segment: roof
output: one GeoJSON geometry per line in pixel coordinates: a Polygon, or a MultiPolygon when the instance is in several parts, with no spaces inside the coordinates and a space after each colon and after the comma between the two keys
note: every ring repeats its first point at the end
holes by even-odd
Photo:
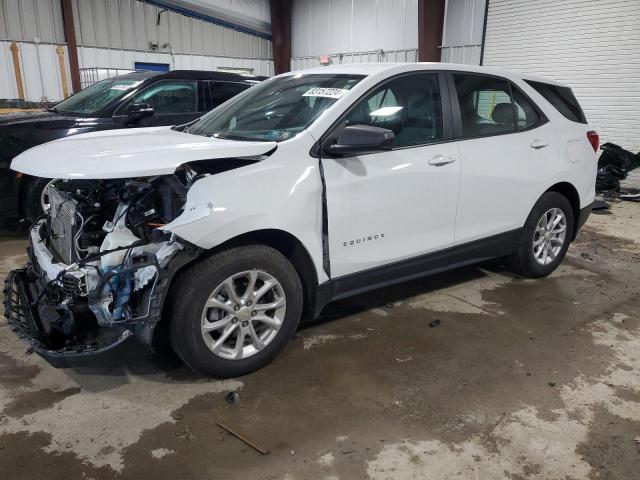
{"type": "Polygon", "coordinates": [[[228,72],[212,71],[188,70],[172,70],[168,72],[164,72],[141,70],[140,70],[118,76],[121,78],[146,79],[151,78],[176,79],[203,80],[210,80],[229,81],[244,82],[249,81],[253,82],[263,80],[267,77],[243,75],[228,72]]]}
{"type": "Polygon", "coordinates": [[[163,78],[174,78],[197,79],[216,80],[239,81],[251,81],[249,80],[258,81],[264,79],[264,77],[253,76],[227,72],[219,71],[184,70],[173,70],[162,74],[163,78]]]}
{"type": "Polygon", "coordinates": [[[341,64],[317,67],[289,73],[289,75],[302,73],[307,74],[342,74],[363,75],[368,76],[386,73],[391,74],[419,70],[435,70],[462,71],[502,76],[509,78],[516,78],[528,80],[539,81],[563,86],[567,85],[548,78],[506,70],[481,66],[462,64],[434,62],[421,62],[417,63],[407,62],[380,62],[378,63],[346,64],[341,64]]]}

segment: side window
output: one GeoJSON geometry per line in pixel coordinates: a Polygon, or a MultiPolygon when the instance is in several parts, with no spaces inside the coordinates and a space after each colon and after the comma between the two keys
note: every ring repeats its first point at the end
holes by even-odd
{"type": "Polygon", "coordinates": [[[191,113],[197,111],[197,105],[196,82],[192,81],[183,81],[163,80],[152,85],[135,96],[129,103],[144,103],[148,104],[154,108],[156,114],[168,114],[191,113]]]}
{"type": "Polygon", "coordinates": [[[559,111],[563,116],[572,121],[585,124],[587,123],[584,113],[572,91],[571,88],[534,81],[524,80],[531,86],[559,111]]]}
{"type": "Polygon", "coordinates": [[[521,92],[514,88],[512,89],[517,115],[517,121],[518,129],[523,129],[528,128],[536,124],[540,121],[540,117],[535,108],[531,103],[521,92]]]}
{"type": "Polygon", "coordinates": [[[415,74],[401,77],[384,84],[360,101],[347,117],[345,125],[368,125],[386,128],[393,131],[395,135],[395,141],[394,146],[398,147],[420,145],[435,142],[442,140],[442,120],[441,103],[437,75],[431,74],[415,74]]]}
{"type": "Polygon", "coordinates": [[[228,82],[206,81],[204,84],[205,95],[207,99],[205,106],[207,111],[213,109],[250,87],[250,84],[228,82]]]}
{"type": "Polygon", "coordinates": [[[516,125],[514,117],[514,111],[511,98],[509,83],[505,80],[470,74],[453,74],[461,116],[463,137],[472,137],[511,132],[516,131],[516,125]]]}

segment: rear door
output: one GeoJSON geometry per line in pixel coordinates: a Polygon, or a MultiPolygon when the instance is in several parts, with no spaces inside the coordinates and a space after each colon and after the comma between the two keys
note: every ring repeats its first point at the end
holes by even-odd
{"type": "MultiPolygon", "coordinates": [[[[327,192],[329,240],[332,278],[339,277],[408,259],[416,259],[422,255],[451,247],[454,239],[454,224],[459,178],[459,167],[457,147],[450,139],[450,114],[443,120],[443,111],[450,112],[443,99],[447,102],[445,77],[436,73],[414,73],[385,81],[364,97],[356,102],[339,125],[371,125],[392,130],[396,136],[393,150],[343,158],[323,158],[327,192]]],[[[422,270],[443,265],[422,265],[422,270]]],[[[407,271],[397,271],[398,276],[406,276],[407,271]]]]}
{"type": "Polygon", "coordinates": [[[457,143],[460,152],[461,172],[460,192],[455,225],[455,241],[457,245],[515,230],[523,226],[525,219],[539,196],[547,187],[557,171],[557,143],[556,136],[543,114],[521,90],[504,78],[472,73],[450,73],[449,78],[457,143]]]}

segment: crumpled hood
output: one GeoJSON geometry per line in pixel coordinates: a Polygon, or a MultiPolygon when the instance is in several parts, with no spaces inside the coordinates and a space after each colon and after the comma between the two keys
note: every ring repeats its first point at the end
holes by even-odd
{"type": "Polygon", "coordinates": [[[10,169],[34,176],[48,178],[87,179],[104,179],[127,178],[172,174],[180,165],[190,162],[209,159],[258,156],[269,152],[278,146],[275,142],[258,142],[227,140],[197,136],[173,130],[169,126],[134,129],[102,131],[72,136],[51,142],[29,149],[13,159],[10,169]]]}

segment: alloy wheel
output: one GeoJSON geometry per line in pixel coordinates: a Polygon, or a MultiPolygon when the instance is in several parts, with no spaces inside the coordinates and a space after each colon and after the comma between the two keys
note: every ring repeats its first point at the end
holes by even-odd
{"type": "Polygon", "coordinates": [[[237,273],[227,278],[214,289],[205,303],[201,319],[201,333],[207,347],[217,356],[225,359],[236,360],[247,358],[258,353],[274,340],[285,318],[286,306],[286,299],[283,288],[276,278],[263,270],[250,270],[237,273]]]}
{"type": "Polygon", "coordinates": [[[537,262],[542,265],[547,265],[553,262],[560,253],[565,242],[567,230],[567,220],[563,211],[558,208],[552,208],[545,212],[538,222],[534,232],[532,245],[534,257],[537,262]]]}

